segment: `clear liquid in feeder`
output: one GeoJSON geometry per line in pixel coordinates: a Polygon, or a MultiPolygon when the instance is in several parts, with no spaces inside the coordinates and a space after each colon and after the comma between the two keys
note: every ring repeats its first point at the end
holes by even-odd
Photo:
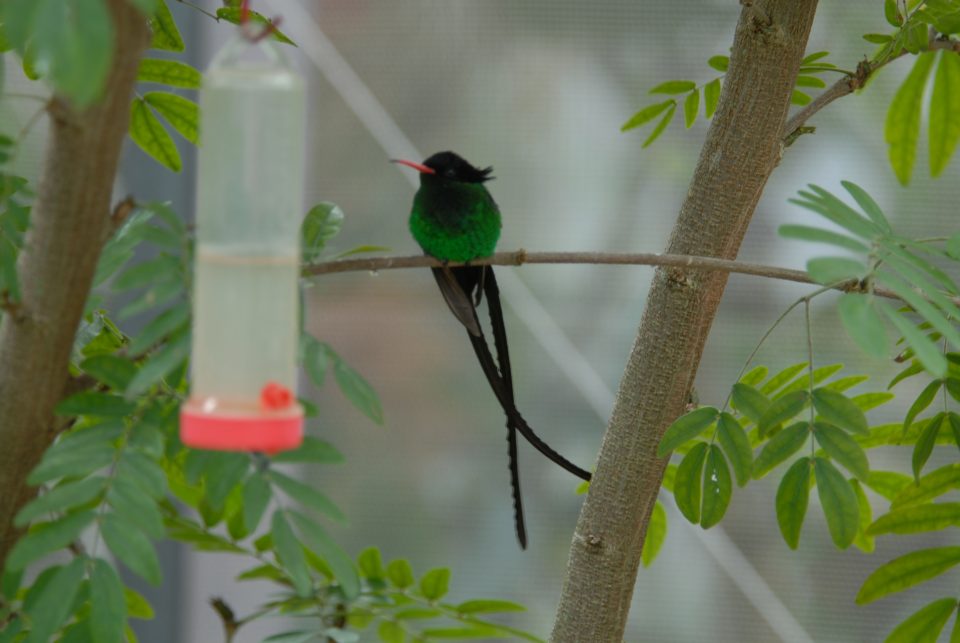
{"type": "Polygon", "coordinates": [[[201,93],[201,144],[199,151],[196,254],[191,365],[191,395],[181,410],[181,438],[185,445],[199,448],[274,452],[299,446],[302,438],[303,410],[296,401],[299,300],[298,291],[305,127],[303,81],[289,66],[275,43],[265,40],[253,44],[239,33],[215,58],[206,75],[201,93]]]}

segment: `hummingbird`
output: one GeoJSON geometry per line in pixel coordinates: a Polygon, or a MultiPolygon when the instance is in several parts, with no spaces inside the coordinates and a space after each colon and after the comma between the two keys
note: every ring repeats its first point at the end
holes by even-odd
{"type": "MultiPolygon", "coordinates": [[[[477,168],[452,151],[435,153],[421,163],[405,160],[393,160],[420,172],[420,186],[415,195],[409,221],[410,232],[425,253],[444,262],[466,263],[493,255],[501,230],[501,215],[497,205],[484,184],[491,179],[492,167],[477,168]]],[[[517,456],[517,432],[550,460],[581,479],[590,480],[591,474],[570,462],[538,437],[516,408],[508,347],[498,287],[491,265],[449,267],[444,265],[430,269],[449,308],[465,328],[474,351],[486,378],[506,416],[509,466],[516,532],[521,548],[526,549],[527,537],[522,504],[517,456]],[[476,311],[485,295],[497,358],[495,362],[476,311]]]]}

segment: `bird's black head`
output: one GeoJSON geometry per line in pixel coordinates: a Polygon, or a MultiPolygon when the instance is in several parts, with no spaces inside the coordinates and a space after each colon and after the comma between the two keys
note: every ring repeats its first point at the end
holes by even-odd
{"type": "Polygon", "coordinates": [[[428,181],[437,179],[451,181],[470,183],[481,183],[495,178],[489,175],[493,171],[493,167],[477,168],[454,152],[450,151],[442,151],[434,154],[425,160],[422,164],[404,160],[396,160],[395,162],[403,164],[418,170],[421,174],[421,181],[428,181]]]}

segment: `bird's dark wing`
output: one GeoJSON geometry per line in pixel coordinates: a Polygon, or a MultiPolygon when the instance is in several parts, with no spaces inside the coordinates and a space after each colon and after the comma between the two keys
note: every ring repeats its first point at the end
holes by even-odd
{"type": "MultiPolygon", "coordinates": [[[[480,337],[482,333],[476,313],[474,304],[471,300],[469,293],[471,289],[463,289],[452,269],[444,266],[431,269],[435,279],[448,306],[456,318],[464,325],[471,336],[480,337]]],[[[469,270],[469,268],[456,270],[469,270]]]]}

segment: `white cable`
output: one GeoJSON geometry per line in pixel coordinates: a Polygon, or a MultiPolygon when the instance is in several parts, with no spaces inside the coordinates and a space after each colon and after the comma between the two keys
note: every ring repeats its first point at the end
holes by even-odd
{"type": "MultiPolygon", "coordinates": [[[[284,17],[283,30],[290,34],[302,52],[326,78],[384,151],[389,158],[422,159],[416,147],[322,31],[307,10],[297,0],[264,0],[284,17]]],[[[502,271],[497,275],[504,299],[532,335],[603,421],[607,420],[616,397],[593,367],[529,289],[512,271],[502,271]]],[[[813,643],[813,640],[720,525],[707,531],[691,524],[677,513],[671,503],[663,503],[670,509],[675,521],[691,530],[708,552],[782,641],[793,643],[813,643]]],[[[404,172],[414,187],[418,185],[417,176],[404,172]]]]}

